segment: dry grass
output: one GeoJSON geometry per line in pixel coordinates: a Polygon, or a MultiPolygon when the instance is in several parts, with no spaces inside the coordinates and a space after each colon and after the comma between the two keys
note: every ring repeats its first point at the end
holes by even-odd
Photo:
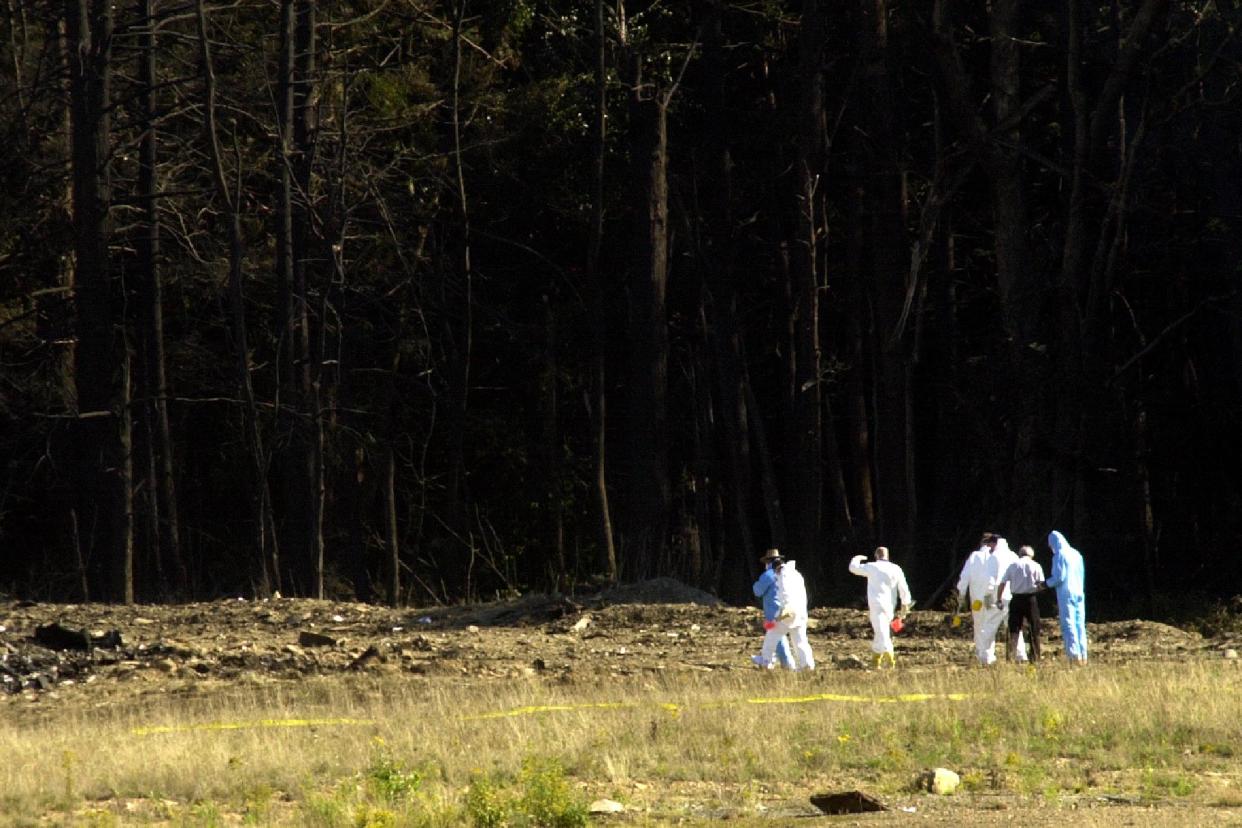
{"type": "Polygon", "coordinates": [[[0,811],[11,824],[31,824],[49,815],[68,824],[187,824],[453,825],[482,820],[478,798],[489,789],[511,799],[529,793],[575,800],[607,795],[654,819],[662,813],[743,815],[813,790],[859,787],[880,795],[907,796],[920,770],[939,764],[961,772],[965,796],[1006,795],[1052,804],[1086,794],[1236,807],[1242,745],[1242,683],[1234,663],[1187,662],[1043,669],[943,670],[875,674],[823,671],[810,677],[752,672],[691,674],[630,683],[519,684],[455,687],[401,679],[314,680],[163,700],[141,710],[108,708],[51,715],[39,721],[0,721],[0,811]],[[919,702],[897,698],[913,692],[932,696],[919,702]],[[555,789],[560,768],[568,791],[555,789]],[[305,725],[320,718],[348,722],[305,725]]]}

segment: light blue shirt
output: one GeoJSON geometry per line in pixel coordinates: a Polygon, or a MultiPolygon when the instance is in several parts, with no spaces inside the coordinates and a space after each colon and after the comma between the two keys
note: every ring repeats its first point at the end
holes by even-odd
{"type": "Polygon", "coordinates": [[[765,620],[775,620],[779,610],[777,598],[777,581],[776,574],[769,565],[759,577],[753,586],[753,592],[755,596],[763,599],[763,614],[765,620]]]}

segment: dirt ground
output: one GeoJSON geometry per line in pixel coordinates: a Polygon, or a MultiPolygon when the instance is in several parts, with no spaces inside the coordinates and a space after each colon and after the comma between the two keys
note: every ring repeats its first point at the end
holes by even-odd
{"type": "MultiPolygon", "coordinates": [[[[231,600],[175,605],[69,605],[11,601],[0,604],[0,683],[10,704],[19,699],[68,700],[85,693],[95,697],[147,691],[171,678],[208,684],[233,682],[246,673],[283,680],[355,670],[387,670],[481,682],[542,674],[631,675],[660,672],[753,670],[749,656],[757,651],[761,632],[756,608],[725,606],[712,596],[669,579],[658,579],[581,598],[538,596],[471,606],[394,609],[376,605],[303,599],[231,600]],[[91,649],[78,649],[90,637],[91,649]]],[[[1093,661],[1219,658],[1242,646],[1240,637],[1212,637],[1146,620],[1089,624],[1093,661]]],[[[943,612],[915,610],[898,640],[902,667],[970,665],[970,621],[951,629],[943,612]]],[[[811,611],[811,639],[822,668],[847,669],[865,665],[871,633],[865,611],[851,608],[821,608],[811,611]]],[[[1059,635],[1054,617],[1044,623],[1045,659],[1060,656],[1059,635]]]]}
{"type": "MultiPolygon", "coordinates": [[[[472,606],[397,609],[356,603],[300,599],[220,600],[208,603],[136,606],[47,604],[10,600],[0,603],[0,686],[0,715],[46,715],[56,708],[134,701],[190,681],[206,692],[248,680],[276,681],[359,671],[391,671],[477,685],[519,677],[575,678],[718,671],[754,671],[749,656],[756,652],[761,634],[757,608],[725,606],[711,596],[666,578],[585,597],[536,596],[472,606]]],[[[1212,637],[1145,620],[1089,624],[1093,661],[1222,659],[1242,647],[1239,636],[1212,637]]],[[[943,612],[914,611],[899,639],[901,669],[972,667],[969,622],[951,629],[943,612]]],[[[811,611],[811,639],[822,670],[866,669],[870,631],[862,608],[819,608],[811,611]]],[[[1189,824],[1206,818],[1204,812],[1164,808],[1157,815],[1139,803],[1086,801],[1075,821],[1082,824],[1189,824]]],[[[1006,802],[983,811],[990,823],[1051,824],[1064,821],[1064,812],[1013,811],[1006,802]]],[[[962,815],[925,801],[920,822],[956,821],[962,815]]],[[[1055,617],[1045,624],[1045,659],[1061,656],[1055,617]]],[[[875,817],[832,817],[833,824],[876,824],[875,817]]],[[[765,822],[810,818],[813,812],[773,814],[765,822]]],[[[1209,821],[1232,818],[1242,825],[1242,812],[1216,810],[1209,821]]]]}

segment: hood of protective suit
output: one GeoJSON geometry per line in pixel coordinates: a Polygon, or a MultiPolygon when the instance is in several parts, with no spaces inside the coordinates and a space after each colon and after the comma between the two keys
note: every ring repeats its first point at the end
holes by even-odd
{"type": "Polygon", "coordinates": [[[1073,599],[1078,600],[1082,598],[1085,576],[1082,554],[1067,542],[1063,534],[1055,530],[1048,535],[1048,542],[1054,553],[1051,571],[1046,581],[1047,585],[1057,590],[1059,603],[1064,599],[1073,599]]]}

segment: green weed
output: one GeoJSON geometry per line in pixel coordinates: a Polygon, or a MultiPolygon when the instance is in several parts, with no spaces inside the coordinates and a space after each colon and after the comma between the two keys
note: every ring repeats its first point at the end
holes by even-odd
{"type": "Polygon", "coordinates": [[[565,777],[562,766],[557,760],[531,756],[523,762],[518,778],[510,781],[498,776],[475,776],[466,794],[466,811],[475,828],[499,828],[503,826],[538,826],[542,828],[578,828],[587,825],[587,810],[584,802],[576,795],[565,777]]]}
{"type": "Polygon", "coordinates": [[[406,763],[394,758],[384,745],[383,740],[376,739],[377,751],[364,775],[369,789],[385,802],[391,804],[406,801],[419,791],[422,784],[423,774],[408,767],[406,763]]]}
{"type": "Polygon", "coordinates": [[[535,824],[549,828],[573,828],[586,825],[587,815],[585,804],[577,798],[565,777],[561,764],[555,760],[533,758],[525,760],[519,780],[522,788],[521,807],[535,824]]]}

